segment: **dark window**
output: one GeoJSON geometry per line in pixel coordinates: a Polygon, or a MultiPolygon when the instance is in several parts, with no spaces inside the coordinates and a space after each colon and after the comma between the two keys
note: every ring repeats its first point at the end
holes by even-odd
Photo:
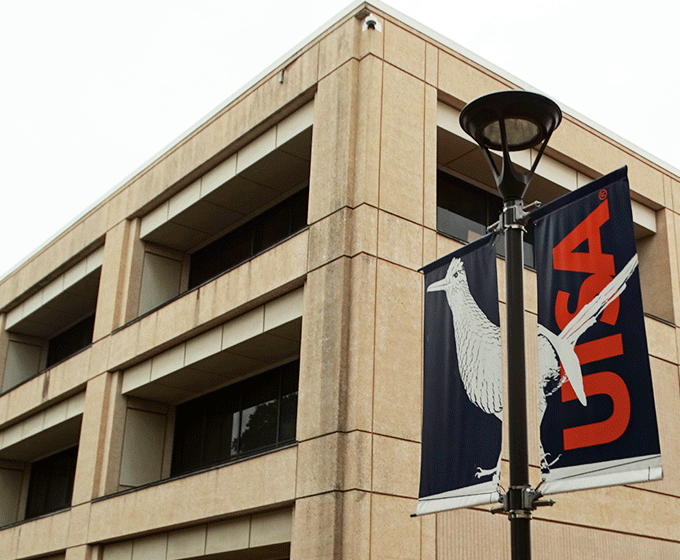
{"type": "Polygon", "coordinates": [[[466,243],[472,241],[486,233],[486,227],[497,221],[502,207],[502,202],[500,198],[473,186],[460,179],[439,171],[438,175],[437,192],[437,224],[438,230],[466,243]]]}
{"type": "Polygon", "coordinates": [[[31,464],[31,470],[25,519],[28,519],[70,507],[74,482],[78,447],[74,447],[31,464]]]}
{"type": "Polygon", "coordinates": [[[189,290],[246,261],[306,227],[307,223],[308,187],[299,192],[235,230],[218,239],[191,255],[189,279],[189,290]]]}
{"type": "Polygon", "coordinates": [[[69,357],[92,344],[95,317],[93,314],[50,340],[48,344],[48,352],[47,356],[46,367],[49,367],[69,357]]]}
{"type": "MultiPolygon", "coordinates": [[[[503,205],[500,197],[470,184],[463,180],[439,171],[437,178],[437,231],[465,243],[470,242],[486,234],[488,226],[498,221],[503,205]]],[[[533,267],[533,230],[529,227],[528,232],[525,236],[524,253],[525,266],[533,267]]],[[[499,255],[504,256],[504,244],[501,236],[496,245],[496,250],[499,255]]]]}
{"type": "Polygon", "coordinates": [[[274,448],[295,441],[299,361],[294,361],[264,373],[179,405],[176,412],[174,443],[171,473],[174,476],[234,460],[252,453],[274,448]]]}

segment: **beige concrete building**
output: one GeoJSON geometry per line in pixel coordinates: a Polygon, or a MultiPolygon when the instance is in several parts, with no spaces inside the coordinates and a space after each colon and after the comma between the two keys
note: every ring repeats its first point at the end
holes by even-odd
{"type": "MultiPolygon", "coordinates": [[[[387,7],[356,3],[203,121],[5,277],[0,284],[0,558],[65,560],[288,559],[412,560],[509,558],[509,525],[505,517],[477,508],[414,518],[419,474],[422,366],[422,277],[418,269],[476,236],[499,202],[480,152],[458,127],[462,105],[482,94],[525,85],[387,7]],[[377,24],[365,25],[369,11],[377,24]]],[[[559,495],[555,507],[536,510],[532,527],[535,558],[680,558],[680,396],[678,370],[680,179],[678,172],[566,110],[526,198],[547,201],[623,165],[629,166],[647,329],[665,472],[664,481],[559,495]]],[[[530,342],[536,327],[535,273],[526,268],[526,313],[530,342]]],[[[538,483],[537,405],[530,405],[532,481],[538,483]]],[[[529,344],[528,363],[535,378],[535,345],[529,344]]],[[[535,383],[529,382],[529,403],[537,403],[535,383]]]]}

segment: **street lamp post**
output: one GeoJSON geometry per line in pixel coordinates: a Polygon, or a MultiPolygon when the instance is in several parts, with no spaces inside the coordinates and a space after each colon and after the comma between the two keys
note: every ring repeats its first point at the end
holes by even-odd
{"type": "Polygon", "coordinates": [[[539,94],[515,90],[494,93],[480,97],[466,105],[460,115],[460,125],[482,148],[503,200],[503,208],[496,228],[505,233],[506,292],[508,383],[509,462],[510,482],[509,489],[503,497],[503,510],[507,512],[511,525],[511,560],[527,560],[531,559],[530,530],[531,511],[538,505],[548,505],[537,501],[541,494],[530,487],[527,446],[526,381],[524,322],[523,274],[523,243],[527,214],[524,209],[523,197],[550,137],[561,121],[562,115],[558,106],[551,100],[539,94]],[[523,173],[516,169],[510,158],[510,152],[539,147],[530,171],[523,173]],[[502,155],[501,170],[496,165],[490,150],[500,151],[502,155]]]}

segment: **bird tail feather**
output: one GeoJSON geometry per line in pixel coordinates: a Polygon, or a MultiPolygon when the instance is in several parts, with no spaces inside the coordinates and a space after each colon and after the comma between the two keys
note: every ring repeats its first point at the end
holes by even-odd
{"type": "Polygon", "coordinates": [[[638,258],[635,254],[626,265],[592,301],[587,304],[572,318],[559,335],[555,335],[539,323],[539,333],[546,337],[550,341],[575,392],[582,405],[586,406],[586,396],[584,390],[581,370],[578,358],[573,350],[580,336],[597,321],[599,316],[609,304],[619,297],[626,287],[626,283],[632,275],[638,264],[638,258]]]}
{"type": "Polygon", "coordinates": [[[567,341],[574,347],[579,337],[594,324],[599,316],[610,303],[620,296],[627,286],[626,282],[629,280],[638,264],[638,258],[636,253],[617,275],[611,280],[609,284],[574,316],[560,333],[559,337],[567,341]]]}
{"type": "Polygon", "coordinates": [[[565,375],[569,381],[579,401],[584,406],[588,406],[584,389],[581,368],[578,358],[574,351],[574,348],[566,341],[553,333],[542,324],[538,323],[538,334],[548,340],[555,352],[558,362],[561,363],[565,375]]]}

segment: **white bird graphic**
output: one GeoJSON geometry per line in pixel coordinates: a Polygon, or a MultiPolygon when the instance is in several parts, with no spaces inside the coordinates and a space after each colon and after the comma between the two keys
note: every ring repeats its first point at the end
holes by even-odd
{"type": "MultiPolygon", "coordinates": [[[[462,260],[454,257],[451,261],[444,279],[433,283],[427,288],[427,292],[444,291],[452,314],[460,375],[466,393],[471,402],[488,414],[493,414],[502,420],[502,360],[500,328],[489,320],[471,296],[462,260]]],[[[580,402],[586,407],[586,402],[580,364],[574,348],[578,340],[595,322],[604,309],[625,290],[627,281],[637,266],[637,254],[628,263],[610,283],[572,318],[559,335],[554,334],[542,325],[538,324],[539,390],[539,410],[541,422],[547,405],[547,398],[561,387],[563,380],[560,375],[560,363],[580,402]]],[[[490,475],[498,482],[500,473],[500,456],[494,469],[477,468],[476,476],[479,478],[490,475]]],[[[545,455],[540,462],[547,464],[545,455]]]]}
{"type": "MultiPolygon", "coordinates": [[[[444,279],[433,283],[427,288],[427,292],[444,291],[452,313],[459,370],[463,386],[468,397],[473,404],[488,414],[493,414],[502,421],[503,395],[501,335],[499,327],[491,322],[477,304],[471,294],[462,260],[454,257],[451,261],[444,279]]],[[[477,468],[476,478],[492,475],[495,482],[500,481],[500,451],[497,463],[493,469],[477,468]]]]}

